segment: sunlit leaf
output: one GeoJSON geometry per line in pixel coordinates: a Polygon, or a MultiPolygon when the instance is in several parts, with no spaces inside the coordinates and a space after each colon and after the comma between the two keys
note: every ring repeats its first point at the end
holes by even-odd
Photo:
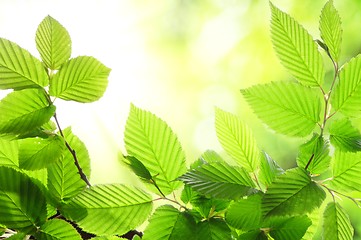
{"type": "Polygon", "coordinates": [[[311,133],[320,119],[321,103],[321,95],[316,92],[315,89],[308,88],[296,83],[282,81],[278,82],[274,82],[263,85],[257,85],[246,89],[240,90],[245,98],[258,117],[271,128],[277,132],[291,136],[306,136],[311,133]]]}
{"type": "Polygon", "coordinates": [[[24,139],[20,141],[19,152],[19,164],[20,168],[30,170],[35,170],[44,168],[60,159],[62,156],[64,148],[65,150],[65,145],[63,139],[56,135],[51,137],[43,139],[44,138],[30,138],[24,139]]]}
{"type": "Polygon", "coordinates": [[[18,145],[17,141],[12,141],[0,138],[0,165],[3,166],[17,167],[19,166],[18,153],[18,145]]]}
{"type": "Polygon", "coordinates": [[[225,222],[221,219],[212,218],[208,220],[198,223],[196,227],[197,227],[196,236],[198,237],[195,239],[200,240],[206,239],[209,240],[218,240],[231,239],[231,231],[225,222]]]}
{"type": "Polygon", "coordinates": [[[248,195],[258,192],[254,189],[255,185],[247,172],[243,168],[235,166],[231,166],[225,163],[217,162],[215,163],[205,164],[195,169],[189,171],[180,177],[178,178],[186,184],[190,186],[195,190],[203,194],[212,196],[216,198],[231,199],[238,199],[246,195],[248,195]]]}
{"type": "Polygon", "coordinates": [[[319,207],[325,198],[326,195],[322,188],[312,181],[308,173],[303,168],[296,168],[285,171],[285,173],[277,177],[273,183],[268,188],[262,201],[262,208],[264,216],[281,215],[299,215],[308,213],[319,207]]]}
{"type": "Polygon", "coordinates": [[[56,20],[50,16],[46,16],[43,20],[39,25],[36,32],[36,46],[46,67],[52,69],[52,70],[59,69],[61,65],[67,61],[70,57],[71,53],[71,40],[69,34],[65,28],[56,20]]]}
{"type": "Polygon", "coordinates": [[[151,217],[148,225],[144,232],[143,240],[168,240],[191,239],[194,237],[195,227],[195,222],[191,216],[187,213],[178,211],[177,209],[169,205],[165,205],[158,208],[151,217]]]}
{"type": "Polygon", "coordinates": [[[22,133],[29,132],[37,127],[39,127],[48,121],[53,115],[55,111],[55,106],[49,104],[46,96],[42,90],[34,89],[25,89],[27,90],[15,91],[10,93],[4,98],[0,102],[0,133],[13,133],[17,134],[22,133]]]}
{"type": "Polygon", "coordinates": [[[7,228],[24,231],[36,230],[35,227],[40,225],[46,220],[46,205],[45,198],[38,186],[33,183],[29,177],[11,168],[4,167],[0,167],[0,224],[7,226],[7,228]]]}
{"type": "Polygon", "coordinates": [[[337,62],[339,58],[341,50],[342,33],[341,20],[339,15],[333,4],[333,0],[329,0],[325,5],[321,12],[320,21],[320,29],[321,37],[325,43],[331,56],[333,60],[337,62]]]}
{"type": "Polygon", "coordinates": [[[61,211],[64,215],[66,217],[76,222],[84,231],[100,235],[121,235],[135,228],[144,222],[148,217],[152,209],[152,200],[151,196],[136,188],[119,184],[112,184],[110,185],[100,185],[91,187],[80,193],[68,204],[62,207],[61,211]]]}
{"type": "Polygon", "coordinates": [[[321,210],[323,210],[322,207],[316,209],[310,213],[307,214],[307,216],[311,221],[312,222],[311,226],[309,226],[305,234],[303,235],[302,240],[306,240],[313,239],[314,236],[318,230],[321,222],[321,210]]]}
{"type": "Polygon", "coordinates": [[[330,202],[325,209],[323,217],[324,217],[323,228],[323,235],[324,239],[331,240],[352,240],[354,231],[349,218],[347,214],[343,208],[339,204],[334,202],[330,202]]]}
{"type": "Polygon", "coordinates": [[[331,158],[329,154],[329,144],[325,141],[323,137],[319,136],[318,134],[314,134],[312,138],[305,143],[301,145],[299,149],[299,153],[297,159],[298,166],[304,168],[307,166],[307,170],[312,174],[320,174],[324,172],[328,168],[330,164],[331,158]]]}
{"type": "Polygon", "coordinates": [[[307,86],[322,86],[324,74],[324,70],[322,58],[312,37],[300,24],[287,14],[281,11],[271,3],[270,3],[272,15],[271,22],[271,35],[274,48],[281,62],[300,83],[307,86]]]}
{"type": "Polygon", "coordinates": [[[220,162],[224,162],[223,158],[217,153],[215,151],[211,150],[209,150],[205,151],[201,156],[200,159],[206,163],[220,162]]]}
{"type": "Polygon", "coordinates": [[[331,123],[329,127],[330,137],[330,141],[333,146],[343,151],[353,151],[351,152],[360,151],[361,149],[361,135],[358,129],[356,129],[348,118],[345,118],[341,119],[331,123]]]}
{"type": "Polygon", "coordinates": [[[348,152],[336,151],[334,155],[332,170],[333,171],[332,175],[333,175],[332,179],[329,183],[335,188],[344,192],[351,191],[361,191],[361,152],[354,153],[348,152]]]}
{"type": "Polygon", "coordinates": [[[257,169],[259,165],[260,153],[255,139],[249,127],[244,124],[238,117],[232,114],[217,108],[216,111],[216,118],[215,120],[217,136],[221,144],[225,150],[232,158],[249,172],[253,172],[257,169]]]}
{"type": "Polygon", "coordinates": [[[157,184],[164,194],[168,194],[181,186],[181,182],[174,180],[186,171],[185,159],[185,155],[176,136],[168,125],[162,120],[150,112],[140,109],[133,105],[132,104],[125,129],[124,138],[126,149],[129,155],[133,156],[143,163],[155,179],[157,184]]]}
{"type": "Polygon", "coordinates": [[[48,77],[46,72],[41,62],[33,56],[26,50],[17,45],[17,44],[5,39],[0,38],[0,89],[15,89],[17,90],[27,88],[33,88],[44,87],[48,85],[48,77]]]}
{"type": "Polygon", "coordinates": [[[291,218],[283,217],[275,217],[271,218],[267,222],[266,226],[270,228],[271,230],[269,234],[273,239],[282,240],[301,240],[309,226],[312,224],[311,220],[306,216],[296,216],[294,217],[289,217],[291,218]]]}
{"type": "Polygon", "coordinates": [[[268,154],[264,152],[261,157],[260,167],[259,176],[259,181],[267,187],[272,183],[277,176],[283,173],[284,173],[284,171],[268,154]]]}
{"type": "Polygon", "coordinates": [[[227,223],[231,226],[235,228],[240,229],[245,231],[255,229],[260,227],[262,214],[261,210],[261,206],[262,194],[255,194],[245,199],[241,199],[233,203],[228,209],[226,213],[225,219],[227,223]]]}
{"type": "MultiPolygon", "coordinates": [[[[63,159],[52,164],[48,166],[48,184],[49,192],[57,202],[67,201],[76,195],[80,192],[86,187],[86,183],[81,179],[77,169],[74,162],[74,158],[72,154],[67,150],[69,149],[64,149],[63,154],[63,159]]],[[[90,173],[90,158],[86,147],[82,141],[78,137],[72,133],[71,128],[67,128],[63,130],[63,132],[66,140],[72,148],[75,150],[78,161],[85,175],[89,177],[90,173]]]]}
{"type": "Polygon", "coordinates": [[[85,56],[81,56],[70,60],[64,64],[61,68],[53,77],[50,83],[49,93],[53,96],[58,97],[64,100],[69,100],[86,103],[95,101],[102,97],[106,89],[108,82],[107,78],[111,70],[96,59],[92,57],[85,56]]]}
{"type": "Polygon", "coordinates": [[[333,108],[336,112],[339,111],[345,115],[351,117],[357,117],[361,115],[361,55],[358,55],[345,64],[339,73],[339,77],[334,88],[332,92],[330,101],[333,108]]]}
{"type": "Polygon", "coordinates": [[[66,221],[59,219],[51,219],[42,225],[38,231],[35,235],[37,239],[56,240],[80,240],[82,239],[78,232],[77,231],[71,224],[66,221]]]}

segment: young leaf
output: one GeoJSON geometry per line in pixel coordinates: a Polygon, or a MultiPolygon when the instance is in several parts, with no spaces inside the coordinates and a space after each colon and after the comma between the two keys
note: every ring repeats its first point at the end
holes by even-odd
{"type": "Polygon", "coordinates": [[[98,235],[121,235],[133,229],[141,224],[146,220],[152,209],[152,199],[150,195],[136,188],[119,184],[113,184],[109,185],[100,185],[91,187],[80,193],[70,202],[62,207],[61,211],[64,216],[76,222],[84,231],[98,235]]]}
{"type": "Polygon", "coordinates": [[[277,132],[287,135],[304,137],[311,133],[320,119],[321,103],[321,95],[316,92],[312,89],[293,82],[282,82],[274,82],[263,85],[257,85],[241,91],[248,103],[259,118],[271,128],[277,132]]]}
{"type": "Polygon", "coordinates": [[[107,78],[111,70],[96,59],[92,57],[85,56],[81,56],[70,60],[63,65],[59,71],[55,74],[50,83],[49,93],[53,96],[58,97],[64,100],[68,100],[85,103],[93,102],[102,97],[106,89],[108,82],[107,78]]]}
{"type": "Polygon", "coordinates": [[[35,229],[36,226],[40,226],[46,219],[46,201],[44,196],[38,186],[33,183],[29,177],[11,168],[4,167],[0,167],[0,223],[6,226],[7,228],[27,232],[35,229]]]}
{"type": "Polygon", "coordinates": [[[18,153],[18,142],[4,139],[0,139],[0,166],[18,167],[19,166],[18,153]]]}
{"type": "Polygon", "coordinates": [[[30,170],[35,170],[44,168],[60,159],[62,157],[65,146],[64,141],[60,136],[55,135],[48,138],[42,139],[44,138],[30,138],[24,139],[20,141],[19,152],[19,164],[20,168],[30,170]]]}
{"type": "Polygon", "coordinates": [[[324,140],[325,139],[317,134],[314,134],[312,138],[308,141],[300,146],[298,155],[297,159],[297,163],[299,167],[304,168],[307,166],[307,170],[312,174],[320,174],[324,172],[329,167],[331,159],[329,155],[329,147],[328,143],[324,140]]]}
{"type": "Polygon", "coordinates": [[[225,150],[232,158],[249,172],[253,172],[257,169],[259,165],[260,153],[255,139],[251,131],[239,118],[232,114],[217,108],[216,111],[216,117],[215,121],[216,129],[217,136],[222,146],[225,150]]]}
{"type": "Polygon", "coordinates": [[[188,213],[179,211],[175,208],[168,205],[164,205],[156,209],[156,210],[149,220],[149,224],[145,230],[143,238],[145,240],[170,240],[187,239],[191,239],[194,237],[195,227],[195,221],[188,213]]]}
{"type": "Polygon", "coordinates": [[[321,37],[325,43],[333,60],[337,62],[339,59],[341,49],[342,33],[341,20],[339,15],[333,4],[333,0],[329,0],[325,5],[321,12],[320,21],[320,29],[321,37]]]}
{"type": "Polygon", "coordinates": [[[351,121],[347,118],[343,118],[334,122],[332,122],[329,128],[330,136],[330,141],[333,146],[338,149],[342,151],[349,151],[353,152],[361,150],[361,135],[359,131],[359,130],[352,126],[352,125],[351,121]]]}
{"type": "Polygon", "coordinates": [[[201,156],[200,159],[206,163],[223,162],[224,162],[223,158],[217,153],[215,151],[211,150],[209,150],[205,151],[201,156]]]}
{"type": "Polygon", "coordinates": [[[59,219],[51,219],[42,225],[38,231],[35,235],[37,239],[56,240],[82,240],[81,236],[79,234],[75,228],[69,223],[63,220],[59,219]]]}
{"type": "Polygon", "coordinates": [[[260,227],[261,219],[262,215],[261,210],[261,206],[262,194],[256,194],[251,196],[250,196],[245,199],[241,199],[231,205],[228,209],[226,213],[225,219],[228,224],[233,227],[245,231],[251,230],[260,227]]]}
{"type": "Polygon", "coordinates": [[[284,173],[284,171],[268,154],[264,152],[261,157],[260,167],[259,176],[259,181],[267,187],[272,183],[277,176],[283,173],[284,173]]]}
{"type": "Polygon", "coordinates": [[[351,191],[361,191],[361,152],[354,153],[348,152],[336,151],[334,155],[333,164],[332,171],[333,169],[333,175],[332,180],[328,183],[332,186],[337,189],[344,192],[351,191]]]}
{"type": "Polygon", "coordinates": [[[0,38],[0,89],[13,89],[18,90],[26,88],[33,88],[44,87],[48,85],[49,80],[44,68],[41,62],[33,56],[26,50],[22,48],[16,44],[6,39],[0,38]]]}
{"type": "Polygon", "coordinates": [[[186,171],[185,155],[176,136],[167,124],[156,116],[154,114],[131,105],[129,116],[126,124],[124,136],[125,146],[128,153],[141,161],[150,172],[156,181],[157,184],[164,194],[168,194],[181,186],[180,182],[174,180],[186,171]]]}
{"type": "Polygon", "coordinates": [[[195,190],[203,194],[213,196],[211,197],[226,199],[238,199],[244,196],[254,194],[258,190],[254,189],[255,185],[247,172],[243,168],[235,166],[231,166],[225,163],[217,162],[215,163],[205,164],[195,169],[189,171],[180,177],[178,178],[186,184],[190,186],[195,190]]]}
{"type": "Polygon", "coordinates": [[[24,89],[26,90],[17,91],[10,93],[4,98],[0,102],[0,133],[13,133],[17,134],[22,133],[29,132],[37,127],[39,127],[48,121],[54,115],[55,109],[55,105],[50,105],[50,106],[44,93],[42,90],[34,89],[24,89]]]}
{"type": "Polygon", "coordinates": [[[272,14],[271,23],[271,35],[274,48],[281,62],[300,83],[304,85],[313,87],[322,86],[324,74],[324,70],[322,58],[312,37],[303,27],[287,14],[281,11],[271,3],[270,5],[272,14]]]}
{"type": "Polygon", "coordinates": [[[353,240],[353,231],[354,231],[349,218],[347,214],[343,208],[339,204],[334,202],[330,202],[327,206],[324,212],[323,235],[324,239],[333,240],[353,240]]]}
{"type": "MultiPolygon", "coordinates": [[[[69,149],[64,149],[63,154],[63,159],[52,164],[48,166],[48,185],[49,191],[52,196],[58,203],[63,201],[67,201],[71,198],[75,196],[80,192],[86,187],[86,183],[80,179],[80,176],[76,167],[74,163],[74,159],[72,154],[67,150],[69,149]]],[[[90,173],[90,158],[87,150],[84,144],[77,136],[72,133],[71,128],[65,128],[63,132],[65,139],[69,144],[76,152],[76,155],[80,165],[85,175],[89,177],[90,173]]]]}
{"type": "Polygon", "coordinates": [[[269,234],[273,239],[282,240],[301,240],[308,228],[312,223],[310,219],[306,216],[296,216],[294,217],[287,218],[283,217],[276,217],[270,218],[270,219],[267,223],[267,225],[271,230],[269,234]]]}
{"type": "Polygon", "coordinates": [[[295,168],[286,171],[285,173],[277,177],[273,183],[268,188],[267,192],[266,192],[262,201],[262,211],[265,216],[295,215],[299,215],[308,213],[319,207],[325,198],[326,195],[322,188],[312,181],[311,178],[305,170],[301,168],[295,168]]]}
{"type": "Polygon", "coordinates": [[[332,92],[330,100],[332,106],[335,111],[340,111],[345,115],[349,117],[359,117],[361,114],[361,55],[358,55],[345,64],[339,73],[339,78],[332,92]]]}
{"type": "Polygon", "coordinates": [[[231,231],[225,222],[221,219],[212,218],[206,221],[200,222],[196,225],[197,230],[196,232],[197,236],[196,240],[205,240],[203,239],[211,240],[217,240],[232,239],[231,236],[231,231]]]}
{"type": "Polygon", "coordinates": [[[56,20],[50,16],[46,16],[43,20],[38,27],[36,33],[36,46],[46,67],[54,70],[59,69],[61,65],[67,61],[70,57],[71,53],[71,40],[69,34],[65,28],[56,20]]]}

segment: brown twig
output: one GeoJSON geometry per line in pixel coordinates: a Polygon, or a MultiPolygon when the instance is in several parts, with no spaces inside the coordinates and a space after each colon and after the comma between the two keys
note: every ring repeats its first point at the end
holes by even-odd
{"type": "Polygon", "coordinates": [[[59,130],[60,135],[63,137],[65,144],[67,148],[72,155],[74,160],[75,166],[77,167],[78,171],[79,174],[82,180],[90,187],[91,185],[87,177],[82,169],[80,165],[77,157],[76,152],[69,144],[66,140],[61,128],[58,120],[57,117],[56,113],[54,113],[54,118],[57,126],[59,130]]]}

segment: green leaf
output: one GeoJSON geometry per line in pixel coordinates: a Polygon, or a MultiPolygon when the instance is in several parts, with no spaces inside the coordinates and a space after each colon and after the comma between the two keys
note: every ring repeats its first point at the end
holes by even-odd
{"type": "Polygon", "coordinates": [[[333,0],[329,0],[325,5],[321,12],[320,21],[320,29],[321,37],[325,43],[333,60],[337,62],[339,59],[341,48],[342,34],[341,19],[338,13],[333,4],[333,0]]]}
{"type": "Polygon", "coordinates": [[[258,117],[271,128],[277,132],[290,136],[297,136],[304,137],[311,133],[320,119],[321,103],[321,95],[316,92],[315,89],[308,88],[296,83],[280,81],[282,82],[274,82],[263,85],[257,85],[246,89],[240,90],[245,98],[258,117]]]}
{"type": "Polygon", "coordinates": [[[64,64],[61,68],[53,77],[50,83],[50,87],[49,91],[50,95],[61,98],[61,99],[75,101],[84,103],[93,102],[102,97],[106,89],[108,82],[107,78],[111,70],[96,59],[88,56],[81,56],[70,60],[64,64]]]}
{"type": "Polygon", "coordinates": [[[333,171],[332,176],[333,174],[332,180],[328,183],[332,186],[337,189],[344,192],[355,191],[361,191],[361,153],[359,152],[355,153],[349,152],[336,151],[334,155],[332,170],[333,171]]]}
{"type": "Polygon", "coordinates": [[[254,230],[241,234],[238,239],[239,240],[273,240],[269,238],[268,238],[263,231],[256,229],[258,230],[254,230]]]}
{"type": "Polygon", "coordinates": [[[259,176],[259,181],[267,187],[272,183],[277,176],[283,173],[284,173],[284,171],[268,154],[264,152],[261,157],[260,167],[259,176]]]}
{"type": "Polygon", "coordinates": [[[19,166],[18,153],[18,142],[16,141],[14,141],[3,139],[0,138],[0,166],[18,167],[19,166]]]}
{"type": "MultiPolygon", "coordinates": [[[[63,156],[61,160],[54,163],[48,166],[48,185],[49,191],[53,198],[58,202],[67,201],[78,194],[80,192],[86,187],[86,183],[81,179],[77,169],[75,165],[73,156],[68,149],[64,149],[63,156]]],[[[67,128],[63,130],[64,136],[69,145],[75,150],[78,161],[83,171],[88,178],[90,174],[90,158],[87,149],[85,145],[77,136],[72,133],[71,128],[67,128]]]]}
{"type": "MultiPolygon", "coordinates": [[[[162,192],[167,195],[181,186],[180,182],[174,180],[186,171],[185,155],[176,136],[168,125],[162,120],[150,112],[140,109],[133,105],[131,105],[129,116],[126,124],[124,136],[125,146],[128,154],[133,156],[142,162],[152,175],[162,192]]],[[[159,194],[156,190],[155,193],[159,194]]]]}
{"type": "Polygon", "coordinates": [[[332,106],[335,111],[340,111],[345,115],[349,117],[359,117],[361,114],[361,55],[358,55],[343,66],[339,73],[339,78],[332,92],[330,100],[332,106]]]}
{"type": "Polygon", "coordinates": [[[0,223],[11,229],[27,232],[35,229],[36,226],[40,226],[46,219],[46,203],[45,198],[38,186],[33,183],[29,177],[11,168],[4,167],[0,167],[0,223]]]}
{"type": "MultiPolygon", "coordinates": [[[[121,238],[117,236],[98,236],[90,239],[93,240],[126,240],[126,238],[121,238]]],[[[140,236],[137,235],[133,236],[132,240],[135,240],[139,238],[136,238],[140,236]]],[[[140,240],[142,239],[140,238],[138,239],[140,240]]]]}
{"type": "Polygon", "coordinates": [[[307,217],[311,220],[312,224],[307,230],[305,234],[303,235],[302,240],[306,240],[313,239],[316,233],[317,231],[318,233],[319,226],[321,222],[321,208],[323,211],[322,207],[316,209],[310,213],[307,214],[307,217]]]}
{"type": "Polygon", "coordinates": [[[14,234],[9,237],[8,237],[5,239],[12,240],[22,240],[27,239],[26,236],[27,238],[27,234],[23,232],[19,232],[15,234],[14,234]]]}
{"type": "Polygon", "coordinates": [[[269,233],[272,238],[279,240],[298,240],[302,239],[308,228],[312,223],[310,219],[306,216],[298,216],[289,218],[281,217],[271,218],[266,225],[271,229],[270,233],[269,233]]]}
{"type": "Polygon", "coordinates": [[[339,120],[338,120],[331,123],[329,128],[330,136],[330,141],[332,145],[336,148],[340,149],[342,151],[349,151],[353,152],[361,150],[361,135],[358,129],[356,129],[348,118],[344,118],[339,120]]]}
{"type": "Polygon", "coordinates": [[[35,170],[44,168],[53,163],[57,161],[62,157],[65,147],[64,140],[60,137],[56,135],[44,139],[42,138],[30,138],[24,139],[20,141],[19,152],[19,164],[20,168],[30,170],[35,170]]]}
{"type": "Polygon", "coordinates": [[[208,220],[198,223],[196,227],[197,227],[197,232],[196,232],[198,240],[205,240],[203,239],[212,240],[220,240],[231,239],[231,231],[225,222],[221,219],[212,218],[208,220]]]}
{"type": "Polygon", "coordinates": [[[216,152],[212,150],[208,150],[206,151],[201,155],[200,159],[205,163],[223,162],[224,162],[223,158],[216,152]]]}
{"type": "Polygon", "coordinates": [[[17,134],[29,132],[49,121],[55,112],[55,105],[49,105],[47,98],[44,91],[36,89],[25,89],[27,90],[15,91],[10,93],[4,98],[0,102],[0,133],[12,133],[17,134]]]}
{"type": "Polygon", "coordinates": [[[205,164],[195,169],[189,171],[180,177],[178,178],[186,184],[190,186],[195,190],[203,194],[213,196],[211,197],[226,199],[238,199],[244,196],[253,194],[257,192],[254,184],[248,173],[242,168],[237,166],[231,166],[225,163],[217,162],[215,163],[205,164]]]}
{"type": "Polygon", "coordinates": [[[298,153],[297,162],[298,166],[304,168],[308,165],[307,170],[312,174],[320,174],[327,170],[330,164],[331,158],[329,155],[329,144],[325,141],[323,137],[319,136],[318,134],[314,134],[312,138],[305,143],[300,146],[299,155],[298,153]]]}
{"type": "Polygon", "coordinates": [[[256,194],[251,196],[250,196],[245,199],[241,199],[231,205],[228,209],[226,213],[225,218],[226,222],[231,226],[238,229],[245,231],[251,230],[260,227],[261,219],[262,215],[261,210],[261,206],[262,194],[256,194]]]}
{"type": "Polygon", "coordinates": [[[260,153],[255,139],[249,127],[244,124],[238,117],[232,114],[217,108],[216,111],[216,117],[215,121],[216,129],[217,136],[222,146],[229,155],[238,163],[248,171],[253,172],[257,169],[259,165],[260,153]]]}
{"type": "Polygon", "coordinates": [[[79,240],[83,239],[81,237],[75,228],[69,223],[63,220],[59,219],[51,219],[42,225],[38,231],[35,235],[37,239],[56,240],[79,240]]]}
{"type": "Polygon", "coordinates": [[[33,88],[44,87],[48,85],[48,77],[43,66],[41,62],[33,56],[26,50],[17,45],[17,44],[5,39],[0,38],[0,89],[13,89],[18,90],[26,88],[33,88]]]}
{"type": "Polygon", "coordinates": [[[272,14],[271,23],[271,36],[274,47],[281,62],[300,83],[304,85],[313,87],[322,86],[324,74],[324,70],[322,57],[317,48],[317,46],[312,37],[300,24],[287,14],[281,11],[271,3],[270,5],[272,14]]]}
{"type": "Polygon", "coordinates": [[[113,184],[109,185],[100,185],[91,187],[80,193],[68,204],[62,207],[61,211],[65,217],[75,221],[84,231],[98,235],[121,235],[135,228],[141,224],[146,220],[152,209],[152,199],[150,195],[136,188],[119,184],[113,184]]]}
{"type": "Polygon", "coordinates": [[[327,206],[324,212],[323,233],[324,239],[333,240],[352,240],[354,231],[349,218],[347,214],[343,208],[339,204],[334,202],[330,202],[327,206]]]}
{"type": "Polygon", "coordinates": [[[195,227],[195,221],[188,213],[179,211],[175,208],[169,205],[165,205],[156,209],[156,210],[149,220],[149,224],[145,230],[143,238],[145,240],[168,240],[191,239],[194,237],[195,227]]]}
{"type": "Polygon", "coordinates": [[[71,53],[71,40],[69,34],[65,28],[56,20],[50,16],[46,16],[43,20],[38,27],[36,33],[36,46],[46,67],[54,70],[59,69],[61,65],[65,63],[70,57],[71,53]]]}
{"type": "Polygon", "coordinates": [[[152,177],[149,171],[143,164],[143,163],[134,157],[132,156],[127,156],[123,158],[123,162],[128,165],[135,174],[143,180],[148,181],[152,180],[152,177]]]}
{"type": "Polygon", "coordinates": [[[319,207],[325,198],[326,195],[322,188],[312,181],[310,175],[303,169],[299,168],[295,168],[286,171],[285,173],[277,177],[273,183],[268,188],[262,201],[262,211],[265,216],[282,215],[299,215],[308,213],[319,207]]]}

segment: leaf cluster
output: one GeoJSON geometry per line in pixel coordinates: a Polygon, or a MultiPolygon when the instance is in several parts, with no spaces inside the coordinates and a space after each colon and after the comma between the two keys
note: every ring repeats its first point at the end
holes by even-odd
{"type": "Polygon", "coordinates": [[[131,104],[124,134],[126,154],[120,154],[120,159],[144,184],[144,189],[122,184],[91,185],[89,180],[90,170],[90,157],[83,142],[68,128],[62,129],[57,118],[55,103],[57,99],[86,103],[96,101],[104,94],[110,69],[93,57],[85,56],[71,58],[71,41],[67,30],[54,18],[47,16],[40,24],[36,33],[36,45],[41,57],[40,61],[13,42],[0,38],[0,88],[14,90],[0,101],[0,235],[11,235],[11,239],[23,239],[28,236],[39,239],[82,239],[87,232],[95,239],[117,239],[122,237],[130,239],[207,239],[284,240],[311,239],[316,231],[322,215],[322,234],[324,239],[352,239],[354,231],[347,213],[342,206],[342,199],[348,199],[359,205],[359,201],[351,194],[361,191],[360,131],[352,123],[361,113],[360,56],[356,57],[340,66],[342,32],[341,20],[332,0],[328,0],[321,12],[319,28],[321,40],[316,40],[294,19],[271,3],[271,36],[275,51],[284,66],[294,79],[257,85],[240,91],[260,120],[277,133],[305,139],[305,143],[300,146],[295,168],[282,169],[273,158],[259,148],[251,130],[240,118],[219,108],[215,108],[215,130],[226,157],[209,149],[188,167],[180,141],[168,124],[154,114],[131,104]],[[325,79],[325,63],[330,63],[334,73],[331,79],[325,79]],[[134,230],[148,220],[143,234],[134,230]],[[153,209],[154,201],[158,207],[153,209]]]}

